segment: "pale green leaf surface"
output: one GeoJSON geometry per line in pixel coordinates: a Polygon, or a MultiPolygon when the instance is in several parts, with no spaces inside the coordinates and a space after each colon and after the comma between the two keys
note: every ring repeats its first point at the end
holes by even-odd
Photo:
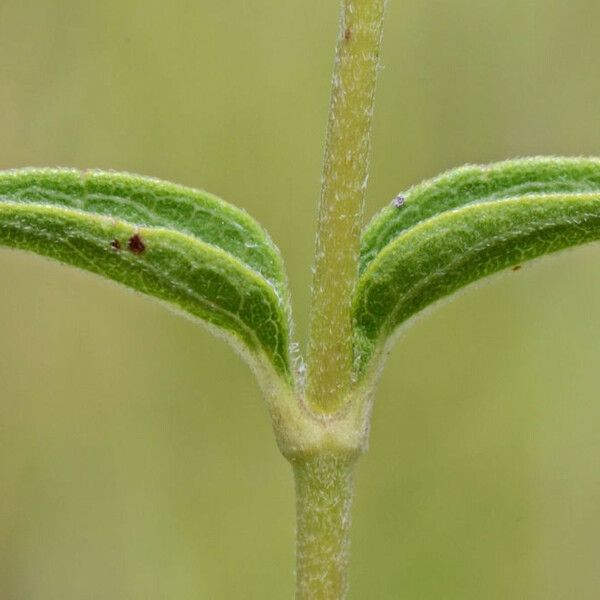
{"type": "Polygon", "coordinates": [[[93,272],[163,301],[203,321],[226,337],[253,362],[259,356],[286,380],[290,379],[288,340],[288,303],[286,282],[280,257],[275,247],[259,226],[245,213],[208,194],[157,180],[123,174],[66,170],[27,170],[0,172],[0,245],[26,250],[93,272]],[[129,242],[136,234],[143,244],[143,250],[129,242]]]}
{"type": "MultiPolygon", "coordinates": [[[[381,247],[373,257],[365,261],[354,299],[356,334],[357,368],[362,374],[375,352],[380,349],[400,325],[431,304],[484,277],[543,255],[600,239],[600,161],[589,159],[531,159],[503,163],[489,167],[465,167],[414,188],[413,203],[417,206],[402,219],[396,217],[404,212],[405,207],[386,209],[374,219],[365,233],[364,255],[371,253],[378,243],[381,247]],[[385,214],[390,216],[391,224],[386,223],[385,214]],[[385,243],[392,230],[395,234],[385,243]]],[[[407,195],[407,206],[411,197],[407,195]]]]}

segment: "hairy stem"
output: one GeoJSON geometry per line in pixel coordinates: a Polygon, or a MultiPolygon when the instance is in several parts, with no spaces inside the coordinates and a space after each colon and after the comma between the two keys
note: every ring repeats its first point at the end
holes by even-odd
{"type": "Polygon", "coordinates": [[[346,597],[349,553],[350,518],[353,489],[353,460],[347,457],[334,454],[313,456],[293,463],[296,487],[297,509],[297,553],[296,600],[340,600],[346,597]]]}
{"type": "Polygon", "coordinates": [[[371,124],[382,34],[385,0],[343,0],[337,46],[322,181],[312,295],[312,309],[308,348],[308,398],[313,408],[329,413],[339,407],[352,382],[353,359],[351,300],[357,277],[357,266],[365,191],[367,182],[371,124]]]}

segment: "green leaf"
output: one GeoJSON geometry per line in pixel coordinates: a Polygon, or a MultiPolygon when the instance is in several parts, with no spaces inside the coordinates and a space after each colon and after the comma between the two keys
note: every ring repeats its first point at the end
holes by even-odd
{"type": "Polygon", "coordinates": [[[165,302],[193,317],[200,319],[214,331],[223,335],[246,357],[255,369],[266,367],[290,382],[288,326],[289,316],[287,287],[281,258],[275,246],[257,223],[242,211],[206,193],[153,179],[125,174],[57,169],[27,169],[0,172],[0,245],[30,251],[98,274],[165,302]]]}
{"type": "Polygon", "coordinates": [[[358,373],[364,373],[372,357],[384,348],[386,342],[400,325],[431,304],[484,277],[549,253],[600,239],[600,161],[593,159],[557,159],[538,158],[504,162],[486,167],[463,167],[415,187],[405,194],[404,205],[388,207],[375,217],[363,234],[361,273],[354,300],[358,373]]]}

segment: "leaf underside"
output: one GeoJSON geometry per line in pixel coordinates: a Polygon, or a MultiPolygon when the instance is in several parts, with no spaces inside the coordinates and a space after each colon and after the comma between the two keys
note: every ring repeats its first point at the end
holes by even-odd
{"type": "Polygon", "coordinates": [[[486,166],[465,166],[416,186],[403,195],[403,202],[385,208],[372,220],[363,233],[359,280],[354,300],[358,376],[364,373],[371,359],[400,325],[431,304],[484,277],[546,254],[600,239],[600,159],[534,158],[510,161],[486,166]]]}
{"type": "Polygon", "coordinates": [[[167,303],[204,322],[224,335],[244,354],[254,360],[258,357],[286,380],[290,380],[288,328],[289,314],[287,288],[282,262],[277,249],[258,224],[242,211],[206,193],[153,179],[124,174],[95,171],[84,172],[62,169],[25,169],[0,172],[0,245],[30,251],[98,274],[167,303]]]}

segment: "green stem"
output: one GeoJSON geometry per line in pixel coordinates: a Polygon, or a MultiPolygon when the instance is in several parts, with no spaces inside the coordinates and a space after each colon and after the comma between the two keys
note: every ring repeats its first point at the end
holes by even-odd
{"type": "Polygon", "coordinates": [[[296,600],[340,600],[346,597],[349,554],[350,517],[353,489],[353,460],[343,455],[330,454],[309,457],[297,462],[293,461],[296,488],[297,508],[297,551],[296,600]]]}
{"type": "Polygon", "coordinates": [[[308,347],[308,368],[307,397],[312,407],[319,411],[332,412],[339,408],[351,386],[354,359],[351,309],[352,295],[356,282],[365,189],[367,182],[371,124],[382,34],[385,0],[342,0],[340,27],[337,45],[322,181],[312,295],[312,308],[308,347]]]}

